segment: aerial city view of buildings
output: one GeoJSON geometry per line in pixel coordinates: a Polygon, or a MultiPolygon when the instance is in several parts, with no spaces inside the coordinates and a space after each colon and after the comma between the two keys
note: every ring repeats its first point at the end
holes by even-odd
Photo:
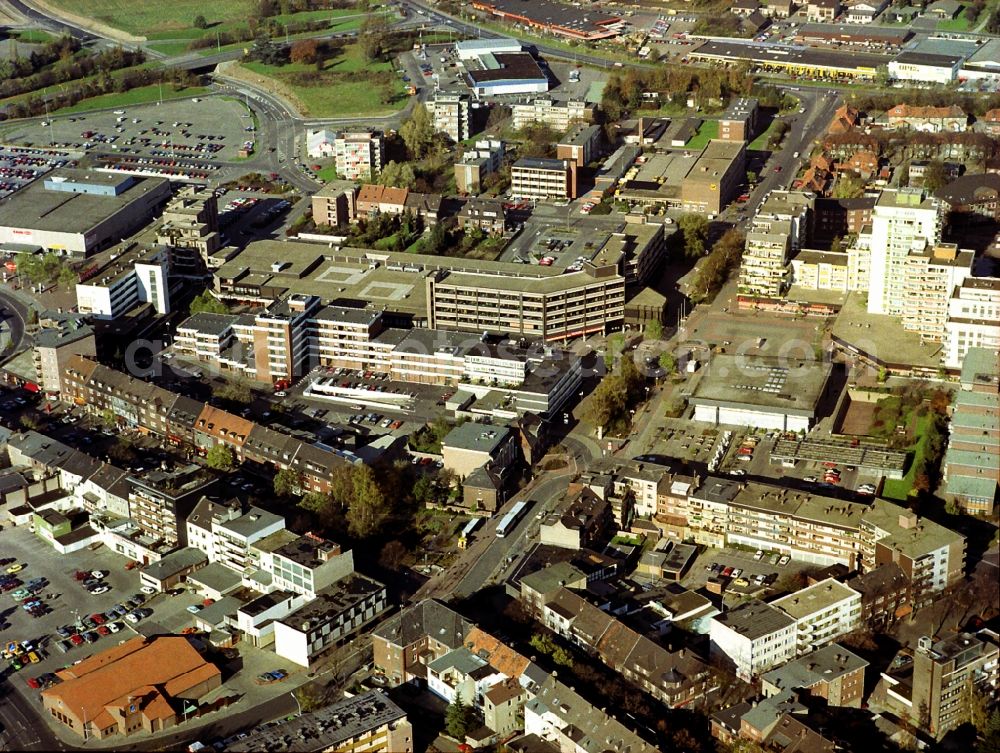
{"type": "Polygon", "coordinates": [[[51,0],[0,3],[0,751],[143,750],[355,753],[770,753],[1000,751],[1000,3],[995,0],[644,0],[638,3],[492,0],[228,0],[215,4],[51,0]]]}

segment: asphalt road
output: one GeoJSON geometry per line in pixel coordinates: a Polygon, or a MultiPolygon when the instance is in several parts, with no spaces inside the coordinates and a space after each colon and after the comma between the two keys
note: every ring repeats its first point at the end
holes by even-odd
{"type": "Polygon", "coordinates": [[[25,330],[28,313],[28,308],[6,290],[0,288],[0,319],[9,329],[14,352],[21,350],[23,345],[27,342],[25,330]]]}
{"type": "Polygon", "coordinates": [[[67,33],[84,43],[97,41],[103,38],[81,28],[73,25],[63,19],[50,16],[33,7],[26,4],[20,0],[7,0],[9,5],[21,14],[42,26],[50,28],[62,33],[67,33]]]}
{"type": "Polygon", "coordinates": [[[40,721],[26,699],[9,687],[10,677],[0,684],[0,723],[3,727],[0,737],[0,751],[50,751],[71,749],[60,741],[46,724],[40,721]]]}

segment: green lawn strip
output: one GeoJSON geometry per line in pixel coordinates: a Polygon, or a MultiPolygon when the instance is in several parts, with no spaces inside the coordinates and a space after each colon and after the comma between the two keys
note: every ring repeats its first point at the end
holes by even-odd
{"type": "Polygon", "coordinates": [[[158,42],[145,45],[146,47],[169,57],[173,57],[182,55],[188,52],[189,42],[181,40],[172,42],[158,42]]]}
{"type": "Polygon", "coordinates": [[[166,31],[192,29],[196,16],[203,15],[209,24],[223,24],[246,20],[248,13],[248,4],[246,0],[216,0],[212,3],[206,3],[201,0],[170,0],[164,3],[153,0],[52,0],[54,5],[81,16],[86,16],[131,33],[145,36],[166,31]]]}
{"type": "Polygon", "coordinates": [[[917,419],[916,429],[917,441],[907,450],[913,453],[912,461],[906,474],[902,479],[886,479],[881,496],[898,501],[906,502],[915,479],[916,470],[921,464],[926,447],[926,437],[928,424],[932,417],[928,414],[917,419]]]}
{"type": "MultiPolygon", "coordinates": [[[[91,110],[151,103],[159,100],[160,87],[157,83],[133,89],[127,92],[106,94],[84,100],[72,106],[53,111],[53,113],[66,114],[91,110]]],[[[163,86],[163,101],[188,97],[204,96],[211,91],[205,87],[190,87],[176,92],[171,86],[163,86]]]]}
{"type": "Polygon", "coordinates": [[[708,145],[709,141],[716,138],[718,134],[718,121],[714,120],[705,120],[701,125],[696,135],[690,141],[685,144],[685,148],[694,149],[701,149],[708,145]]]}
{"type": "MultiPolygon", "coordinates": [[[[392,80],[394,99],[389,105],[381,101],[381,88],[360,77],[324,83],[318,77],[316,86],[305,86],[292,83],[290,79],[297,73],[315,73],[315,66],[307,64],[290,64],[282,66],[272,66],[257,62],[246,62],[243,66],[260,75],[271,77],[288,87],[307,109],[310,117],[322,117],[389,114],[399,109],[405,96],[402,81],[394,76],[392,80]]],[[[329,61],[323,71],[330,73],[362,73],[369,74],[394,70],[389,61],[367,62],[358,44],[345,47],[342,55],[329,61]]]]}
{"type": "Polygon", "coordinates": [[[45,44],[56,40],[57,37],[45,31],[37,29],[26,29],[15,33],[11,35],[19,41],[26,44],[45,44]]]}
{"type": "Polygon", "coordinates": [[[317,179],[325,183],[333,181],[338,179],[336,168],[334,164],[323,166],[316,174],[317,179]]]}
{"type": "Polygon", "coordinates": [[[772,120],[767,129],[751,142],[747,147],[748,151],[753,150],[767,150],[767,145],[771,135],[775,127],[777,120],[772,120]]]}

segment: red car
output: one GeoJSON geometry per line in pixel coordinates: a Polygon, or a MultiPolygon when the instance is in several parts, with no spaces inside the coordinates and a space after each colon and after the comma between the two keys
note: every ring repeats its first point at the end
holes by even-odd
{"type": "Polygon", "coordinates": [[[721,572],[722,577],[729,577],[732,575],[734,567],[728,566],[721,572]]]}
{"type": "Polygon", "coordinates": [[[97,631],[100,635],[105,636],[110,634],[109,628],[105,625],[100,625],[97,629],[97,631]]]}
{"type": "Polygon", "coordinates": [[[95,613],[90,616],[90,619],[94,621],[98,625],[102,625],[106,622],[106,618],[102,614],[98,613],[95,613]]]}
{"type": "Polygon", "coordinates": [[[28,678],[27,683],[29,687],[36,690],[40,688],[40,682],[35,678],[28,678]]]}
{"type": "Polygon", "coordinates": [[[778,165],[776,167],[775,165],[774,171],[775,173],[779,173],[782,172],[782,166],[778,165]]]}
{"type": "Polygon", "coordinates": [[[75,633],[68,638],[74,646],[78,646],[84,643],[83,637],[77,633],[75,633]]]}

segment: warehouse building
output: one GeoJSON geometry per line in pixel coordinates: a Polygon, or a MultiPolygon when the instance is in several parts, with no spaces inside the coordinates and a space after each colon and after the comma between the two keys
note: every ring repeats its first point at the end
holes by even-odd
{"type": "Polygon", "coordinates": [[[703,373],[690,401],[695,408],[693,420],[711,423],[790,431],[808,431],[816,420],[819,403],[826,394],[832,368],[830,364],[812,361],[785,363],[772,358],[729,355],[716,355],[703,373]]]}
{"type": "Polygon", "coordinates": [[[0,244],[17,244],[41,247],[46,250],[78,256],[89,256],[120,241],[147,223],[170,197],[169,181],[161,178],[142,178],[126,175],[65,169],[29,184],[0,202],[0,244]]]}
{"type": "Polygon", "coordinates": [[[546,93],[549,89],[550,83],[545,73],[531,54],[526,52],[510,52],[508,53],[488,53],[464,62],[466,70],[466,79],[473,92],[479,97],[489,97],[501,95],[546,93]]]}

